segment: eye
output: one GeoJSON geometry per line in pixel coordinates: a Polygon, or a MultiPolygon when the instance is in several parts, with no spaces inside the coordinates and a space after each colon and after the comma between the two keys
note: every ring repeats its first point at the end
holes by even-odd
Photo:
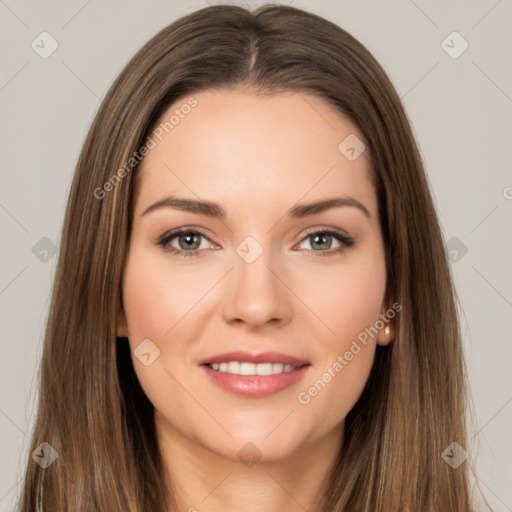
{"type": "Polygon", "coordinates": [[[208,244],[202,246],[201,242],[201,238],[208,240],[210,239],[203,233],[197,229],[182,228],[165,233],[156,243],[166,251],[176,255],[180,257],[197,256],[205,249],[209,248],[208,244]],[[170,243],[176,238],[177,247],[170,243]]]}
{"type": "Polygon", "coordinates": [[[313,251],[315,256],[330,256],[344,252],[349,247],[354,246],[354,240],[349,236],[340,230],[333,228],[329,228],[309,232],[301,243],[301,246],[304,241],[309,241],[310,248],[306,249],[313,251]],[[333,239],[337,240],[340,244],[338,247],[331,251],[333,239]]]}
{"type": "MultiPolygon", "coordinates": [[[[164,251],[171,253],[179,257],[200,256],[205,250],[212,247],[208,244],[205,245],[200,242],[202,238],[211,242],[209,238],[200,230],[196,228],[182,228],[164,233],[157,242],[157,245],[161,246],[164,251]],[[174,240],[177,246],[173,244],[174,240]]],[[[349,247],[354,246],[354,240],[342,231],[334,228],[328,228],[311,231],[302,239],[301,246],[305,241],[309,241],[310,248],[305,248],[316,256],[331,256],[342,253],[349,247]],[[340,244],[337,248],[332,249],[333,238],[340,244]]]]}

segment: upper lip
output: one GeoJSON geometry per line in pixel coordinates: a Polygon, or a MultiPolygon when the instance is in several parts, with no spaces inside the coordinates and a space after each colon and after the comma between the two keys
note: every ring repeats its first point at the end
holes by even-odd
{"type": "Polygon", "coordinates": [[[234,351],[208,357],[200,361],[199,364],[202,365],[213,363],[219,363],[232,361],[247,362],[256,364],[261,363],[277,363],[288,364],[296,367],[305,366],[309,362],[292,356],[274,351],[270,351],[257,353],[253,353],[245,351],[234,351]]]}

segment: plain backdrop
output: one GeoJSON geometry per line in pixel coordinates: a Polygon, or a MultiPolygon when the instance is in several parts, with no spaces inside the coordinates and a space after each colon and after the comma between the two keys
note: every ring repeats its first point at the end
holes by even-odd
{"type": "MultiPolygon", "coordinates": [[[[462,307],[461,318],[475,413],[467,449],[479,472],[479,483],[495,511],[512,511],[512,379],[511,375],[512,285],[512,174],[511,170],[512,136],[512,0],[447,1],[441,0],[360,1],[293,0],[291,4],[319,14],[343,27],[367,46],[386,70],[402,98],[423,155],[462,307]]],[[[1,335],[0,367],[0,511],[11,511],[21,482],[37,400],[36,377],[67,196],[77,158],[88,129],[108,88],[131,56],[159,30],[181,16],[207,5],[207,1],[132,0],[114,1],[98,0],[54,1],[0,0],[0,40],[1,44],[0,87],[1,123],[0,226],[2,239],[0,286],[1,335]],[[52,50],[52,44],[58,48],[44,59],[41,53],[52,50]]],[[[257,6],[262,2],[238,2],[243,5],[257,6]]]]}

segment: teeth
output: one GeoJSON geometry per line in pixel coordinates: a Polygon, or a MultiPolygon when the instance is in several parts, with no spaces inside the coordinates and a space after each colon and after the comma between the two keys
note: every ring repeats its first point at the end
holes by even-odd
{"type": "Polygon", "coordinates": [[[246,362],[229,361],[231,362],[213,363],[207,365],[214,370],[226,373],[245,375],[260,375],[262,376],[276,374],[293,371],[297,368],[293,365],[278,363],[261,363],[257,364],[246,362]]]}
{"type": "Polygon", "coordinates": [[[254,375],[256,372],[256,364],[251,363],[247,362],[241,362],[239,365],[239,371],[237,372],[235,366],[234,366],[233,370],[230,365],[237,365],[239,364],[237,363],[230,363],[228,369],[232,369],[232,371],[234,373],[239,373],[243,375],[254,375]]]}

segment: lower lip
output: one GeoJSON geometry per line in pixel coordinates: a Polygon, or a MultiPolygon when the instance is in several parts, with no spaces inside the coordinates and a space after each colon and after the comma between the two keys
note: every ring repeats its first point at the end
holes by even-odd
{"type": "Polygon", "coordinates": [[[208,376],[221,388],[234,394],[241,396],[255,398],[260,398],[272,395],[296,383],[305,376],[310,365],[306,365],[292,371],[264,376],[256,375],[247,376],[216,371],[205,365],[202,365],[208,376]]]}

